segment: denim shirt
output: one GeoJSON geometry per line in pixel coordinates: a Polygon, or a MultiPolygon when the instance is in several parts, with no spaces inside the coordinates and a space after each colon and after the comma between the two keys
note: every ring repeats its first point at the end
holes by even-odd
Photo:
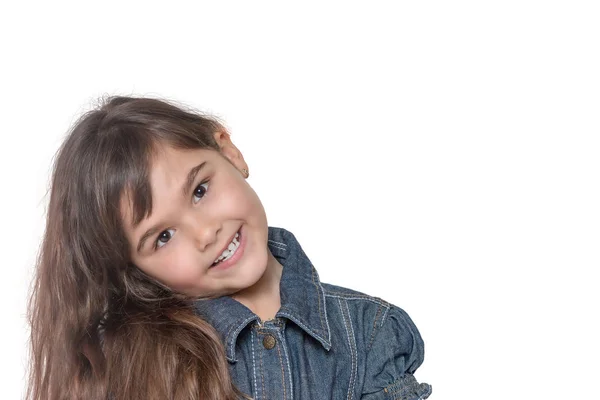
{"type": "Polygon", "coordinates": [[[269,228],[268,248],[283,266],[280,285],[281,307],[273,320],[263,322],[245,306],[228,296],[195,302],[198,313],[216,328],[224,343],[233,381],[240,390],[255,399],[307,400],[312,399],[394,399],[409,400],[426,399],[431,393],[431,385],[417,382],[413,375],[424,359],[424,343],[416,327],[404,311],[380,299],[347,289],[320,282],[317,272],[292,234],[280,228],[269,228]]]}

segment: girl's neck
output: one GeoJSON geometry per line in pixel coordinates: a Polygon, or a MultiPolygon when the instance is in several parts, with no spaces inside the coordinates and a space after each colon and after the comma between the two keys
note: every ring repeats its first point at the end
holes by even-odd
{"type": "Polygon", "coordinates": [[[263,275],[254,285],[234,294],[232,297],[255,313],[263,322],[274,318],[276,313],[279,311],[281,305],[280,292],[280,283],[283,267],[272,254],[268,250],[268,259],[267,266],[263,275]]]}

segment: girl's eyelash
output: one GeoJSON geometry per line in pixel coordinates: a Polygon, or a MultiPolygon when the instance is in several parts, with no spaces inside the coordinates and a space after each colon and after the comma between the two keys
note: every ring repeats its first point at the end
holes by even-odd
{"type": "Polygon", "coordinates": [[[162,231],[161,231],[156,238],[154,242],[154,250],[156,251],[158,250],[169,242],[173,237],[175,233],[175,229],[167,229],[162,231]],[[159,246],[159,242],[161,237],[164,233],[168,233],[168,241],[163,243],[165,244],[159,246]]]}
{"type": "Polygon", "coordinates": [[[206,180],[197,185],[193,191],[192,195],[194,203],[196,203],[202,199],[206,194],[208,192],[209,186],[209,182],[210,181],[206,180]],[[202,186],[203,190],[202,194],[198,200],[195,199],[199,196],[197,196],[197,190],[202,186]]]}

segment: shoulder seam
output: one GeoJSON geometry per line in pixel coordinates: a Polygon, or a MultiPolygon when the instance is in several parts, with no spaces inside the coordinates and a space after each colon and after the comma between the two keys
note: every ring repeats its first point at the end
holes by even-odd
{"type": "Polygon", "coordinates": [[[381,315],[382,306],[377,307],[377,312],[374,319],[372,331],[370,336],[368,345],[367,346],[367,351],[369,351],[370,350],[373,343],[374,337],[375,339],[375,334],[377,331],[377,323],[379,319],[380,313],[381,315]]]}
{"type": "Polygon", "coordinates": [[[341,293],[337,292],[333,292],[327,293],[326,291],[325,296],[328,297],[349,300],[362,300],[371,302],[377,304],[382,307],[389,309],[391,306],[390,304],[382,300],[365,295],[349,294],[341,293]]]}

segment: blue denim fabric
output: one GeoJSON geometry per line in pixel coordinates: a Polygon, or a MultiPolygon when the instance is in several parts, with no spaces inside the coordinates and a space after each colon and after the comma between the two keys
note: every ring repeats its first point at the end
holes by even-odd
{"type": "Polygon", "coordinates": [[[196,301],[197,312],[215,327],[224,342],[233,380],[240,390],[255,399],[320,399],[390,399],[413,400],[429,398],[431,385],[417,383],[413,375],[424,359],[424,343],[416,327],[404,311],[380,299],[340,287],[321,283],[316,271],[292,234],[280,228],[269,228],[269,249],[284,267],[280,284],[281,308],[273,320],[263,322],[245,306],[229,297],[196,301]]]}

